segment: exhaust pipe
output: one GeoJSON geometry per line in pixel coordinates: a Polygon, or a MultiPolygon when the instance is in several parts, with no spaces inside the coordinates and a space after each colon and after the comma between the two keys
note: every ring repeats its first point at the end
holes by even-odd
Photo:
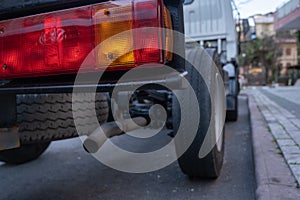
{"type": "Polygon", "coordinates": [[[88,137],[84,142],[83,145],[84,149],[89,153],[96,153],[106,141],[107,139],[112,137],[121,135],[127,132],[135,130],[141,127],[145,127],[147,124],[147,120],[143,117],[135,117],[137,118],[127,119],[121,122],[109,122],[102,125],[98,128],[91,134],[88,137]]]}

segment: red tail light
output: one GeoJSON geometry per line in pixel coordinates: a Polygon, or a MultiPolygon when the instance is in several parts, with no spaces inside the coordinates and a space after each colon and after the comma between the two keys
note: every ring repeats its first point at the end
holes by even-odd
{"type": "MultiPolygon", "coordinates": [[[[164,27],[164,8],[161,0],[116,0],[98,4],[43,14],[4,21],[0,22],[0,56],[0,79],[42,76],[65,74],[76,74],[87,55],[100,43],[106,39],[121,32],[135,28],[152,27],[156,27],[160,28],[164,27]]],[[[93,72],[101,69],[113,60],[115,60],[110,66],[110,70],[122,70],[137,66],[144,63],[164,63],[166,59],[165,53],[161,50],[165,42],[162,31],[154,31],[149,34],[140,30],[132,32],[127,38],[120,38],[108,47],[101,49],[94,55],[94,59],[89,62],[84,67],[85,72],[93,72]],[[127,49],[133,49],[137,46],[147,46],[148,42],[152,48],[145,48],[125,53],[127,49]]]]}
{"type": "MultiPolygon", "coordinates": [[[[141,64],[149,62],[154,62],[163,63],[163,55],[161,50],[162,48],[162,34],[160,30],[143,33],[143,29],[138,29],[134,38],[136,38],[136,47],[147,46],[147,44],[142,43],[149,43],[156,44],[158,48],[152,49],[154,48],[149,48],[139,49],[135,51],[135,59],[141,64]],[[145,41],[145,35],[148,38],[145,41]]],[[[163,12],[162,5],[156,1],[151,2],[137,2],[134,8],[135,12],[134,13],[134,28],[157,27],[163,27],[163,17],[162,19],[163,12]]]]}

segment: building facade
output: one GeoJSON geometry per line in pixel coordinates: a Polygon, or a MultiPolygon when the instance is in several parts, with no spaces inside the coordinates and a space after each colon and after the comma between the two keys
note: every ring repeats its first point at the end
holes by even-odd
{"type": "Polygon", "coordinates": [[[294,39],[279,38],[275,41],[277,41],[279,45],[282,52],[282,56],[279,59],[280,64],[281,68],[280,74],[283,76],[289,75],[288,74],[288,68],[292,66],[294,66],[298,64],[298,54],[297,45],[297,41],[298,40],[294,39]]]}
{"type": "MultiPolygon", "coordinates": [[[[255,31],[256,37],[261,39],[267,37],[272,37],[276,43],[277,48],[281,53],[277,58],[275,66],[271,66],[272,70],[268,70],[268,77],[285,84],[288,84],[288,80],[290,75],[289,68],[298,64],[298,54],[297,41],[292,31],[288,29],[276,29],[278,16],[278,12],[274,13],[268,13],[263,15],[261,14],[253,16],[252,17],[255,23],[255,31]]],[[[250,84],[256,85],[263,84],[263,82],[267,83],[266,77],[265,73],[267,73],[266,69],[264,69],[264,66],[245,66],[247,70],[247,78],[250,84]]]]}
{"type": "MultiPolygon", "coordinates": [[[[279,31],[296,30],[300,31],[300,0],[290,0],[277,10],[275,14],[275,21],[274,25],[275,31],[279,31]]],[[[283,47],[283,52],[284,56],[282,59],[283,67],[286,66],[285,69],[289,69],[287,73],[288,73],[290,80],[292,76],[292,82],[296,82],[296,79],[300,78],[300,68],[299,64],[300,61],[299,52],[296,51],[300,48],[298,47],[294,48],[295,42],[297,46],[299,45],[300,41],[286,41],[284,46],[283,47]]]]}
{"type": "Polygon", "coordinates": [[[269,14],[261,15],[257,15],[253,16],[255,24],[256,33],[256,37],[258,38],[262,38],[266,36],[273,36],[275,35],[274,20],[274,13],[267,13],[269,14]]]}

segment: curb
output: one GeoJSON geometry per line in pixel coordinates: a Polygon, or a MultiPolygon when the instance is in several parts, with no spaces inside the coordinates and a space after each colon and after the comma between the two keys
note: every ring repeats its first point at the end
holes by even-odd
{"type": "Polygon", "coordinates": [[[300,199],[300,191],[297,187],[296,181],[291,172],[283,156],[279,153],[277,144],[274,141],[274,139],[269,130],[266,122],[264,118],[258,108],[254,99],[252,95],[248,94],[248,102],[250,113],[250,120],[252,135],[253,151],[255,167],[255,173],[257,186],[256,193],[256,198],[259,200],[289,199],[300,199]]]}

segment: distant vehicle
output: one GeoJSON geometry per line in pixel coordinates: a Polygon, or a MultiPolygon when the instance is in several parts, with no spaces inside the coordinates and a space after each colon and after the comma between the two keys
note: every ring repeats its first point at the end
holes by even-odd
{"type": "Polygon", "coordinates": [[[226,96],[227,102],[227,110],[226,119],[229,121],[236,121],[238,117],[238,96],[240,88],[238,78],[239,73],[237,60],[238,54],[238,40],[235,20],[233,16],[233,10],[231,0],[186,0],[184,4],[184,15],[185,25],[186,43],[198,42],[203,48],[215,48],[217,51],[224,71],[227,71],[229,79],[228,86],[229,84],[229,91],[226,96]]]}

